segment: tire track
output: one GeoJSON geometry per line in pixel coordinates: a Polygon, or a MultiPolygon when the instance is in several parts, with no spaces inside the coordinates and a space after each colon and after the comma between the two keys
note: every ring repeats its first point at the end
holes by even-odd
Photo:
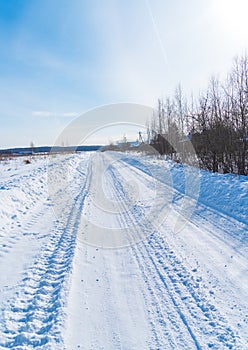
{"type": "MultiPolygon", "coordinates": [[[[140,248],[141,248],[143,244],[142,242],[137,245],[131,245],[131,248],[136,259],[146,284],[148,292],[144,291],[142,292],[147,304],[147,308],[149,311],[150,323],[154,338],[152,343],[150,345],[152,349],[165,349],[169,348],[172,349],[190,345],[192,347],[196,340],[191,341],[186,340],[184,327],[180,326],[180,318],[178,318],[178,310],[172,307],[170,298],[167,293],[167,287],[165,287],[157,277],[157,272],[154,268],[154,264],[147,264],[147,256],[145,256],[140,248]],[[177,339],[174,338],[174,334],[177,334],[177,339]]],[[[128,213],[122,216],[122,225],[124,225],[128,222],[131,223],[131,228],[137,227],[137,222],[134,221],[134,217],[131,216],[122,201],[122,194],[125,192],[120,181],[120,177],[116,175],[119,171],[111,166],[110,165],[109,171],[118,201],[120,208],[120,212],[128,213]]],[[[130,233],[130,242],[132,239],[132,233],[130,233]]],[[[144,238],[142,234],[140,238],[144,238]]],[[[146,255],[150,258],[149,254],[146,255]]]]}
{"type": "MultiPolygon", "coordinates": [[[[213,347],[216,342],[222,347],[224,343],[226,348],[237,348],[236,338],[233,331],[228,326],[228,322],[219,314],[214,306],[209,303],[208,299],[204,293],[204,283],[200,280],[199,276],[195,279],[182,263],[170,249],[165,241],[161,241],[158,233],[155,231],[148,241],[140,244],[138,249],[133,247],[136,252],[136,256],[145,278],[149,274],[154,283],[154,290],[160,293],[160,301],[162,296],[160,284],[162,283],[171,301],[174,308],[191,337],[197,350],[207,347],[213,347]],[[150,260],[150,264],[143,264],[148,259],[150,260]],[[157,276],[155,280],[153,276],[157,276]],[[186,303],[183,301],[187,299],[186,303]]],[[[114,182],[118,189],[122,187],[120,180],[122,177],[119,170],[112,168],[111,172],[114,182]]],[[[137,226],[136,218],[140,215],[137,209],[130,214],[124,219],[132,222],[133,227],[137,226]]],[[[153,228],[148,228],[144,226],[139,228],[140,232],[143,230],[148,230],[152,233],[153,228]]]]}
{"type": "Polygon", "coordinates": [[[62,336],[61,331],[64,322],[65,316],[63,312],[64,302],[66,299],[68,276],[71,270],[71,266],[75,248],[77,232],[85,197],[87,193],[87,187],[91,177],[90,171],[83,186],[75,199],[75,205],[71,209],[65,226],[61,225],[53,230],[50,241],[47,245],[38,259],[26,274],[16,294],[16,298],[8,301],[2,313],[5,328],[4,332],[6,340],[0,344],[1,348],[24,349],[31,349],[37,347],[47,349],[54,349],[56,345],[61,349],[62,336]]]}

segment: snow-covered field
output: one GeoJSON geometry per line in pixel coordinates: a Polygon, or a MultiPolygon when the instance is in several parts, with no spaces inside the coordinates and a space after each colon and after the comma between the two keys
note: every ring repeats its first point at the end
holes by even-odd
{"type": "Polygon", "coordinates": [[[1,182],[0,191],[0,349],[84,349],[129,350],[162,349],[248,349],[248,213],[248,178],[230,175],[213,174],[145,156],[107,152],[32,158],[30,164],[24,164],[23,157],[0,163],[1,182]]]}

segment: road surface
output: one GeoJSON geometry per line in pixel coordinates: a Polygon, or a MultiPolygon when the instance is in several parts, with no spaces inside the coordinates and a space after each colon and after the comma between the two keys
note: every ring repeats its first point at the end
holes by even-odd
{"type": "MultiPolygon", "coordinates": [[[[171,186],[160,181],[150,170],[146,162],[143,170],[131,156],[105,152],[62,157],[50,160],[50,164],[36,162],[30,170],[12,169],[3,179],[1,208],[7,205],[6,213],[2,210],[3,225],[0,240],[0,293],[1,316],[0,329],[0,349],[95,349],[140,349],[248,349],[248,300],[247,251],[234,232],[248,232],[244,224],[198,202],[193,215],[183,211],[177,200],[178,192],[171,186]],[[16,187],[23,189],[22,196],[17,193],[16,187]],[[46,184],[48,172],[48,193],[46,184]]],[[[189,206],[194,204],[190,198],[189,206]]]]}

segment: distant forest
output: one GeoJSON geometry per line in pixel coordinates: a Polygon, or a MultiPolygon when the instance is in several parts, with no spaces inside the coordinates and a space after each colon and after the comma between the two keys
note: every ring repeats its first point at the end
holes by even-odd
{"type": "Polygon", "coordinates": [[[248,139],[248,56],[246,54],[235,59],[231,69],[224,82],[215,77],[212,77],[206,90],[200,93],[197,98],[194,97],[189,101],[185,98],[180,85],[178,86],[173,97],[168,97],[163,100],[158,100],[158,108],[148,126],[149,143],[161,154],[165,154],[171,159],[180,162],[193,164],[191,163],[197,159],[201,168],[215,172],[226,173],[234,173],[242,175],[248,175],[248,159],[247,155],[248,139]]]}

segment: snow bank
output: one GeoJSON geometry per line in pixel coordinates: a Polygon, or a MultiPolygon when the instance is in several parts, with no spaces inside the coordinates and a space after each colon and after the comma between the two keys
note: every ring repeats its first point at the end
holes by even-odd
{"type": "Polygon", "coordinates": [[[134,165],[145,172],[150,173],[160,181],[170,186],[172,183],[175,190],[179,192],[179,194],[185,194],[185,191],[190,192],[190,190],[185,188],[185,171],[191,176],[193,181],[195,177],[199,177],[199,194],[198,192],[194,195],[192,190],[192,197],[197,199],[198,203],[202,204],[215,210],[223,214],[233,218],[247,225],[248,225],[248,215],[247,211],[248,205],[248,177],[239,175],[212,173],[208,171],[198,169],[168,161],[151,157],[138,155],[134,156],[125,155],[124,160],[134,165]]]}

